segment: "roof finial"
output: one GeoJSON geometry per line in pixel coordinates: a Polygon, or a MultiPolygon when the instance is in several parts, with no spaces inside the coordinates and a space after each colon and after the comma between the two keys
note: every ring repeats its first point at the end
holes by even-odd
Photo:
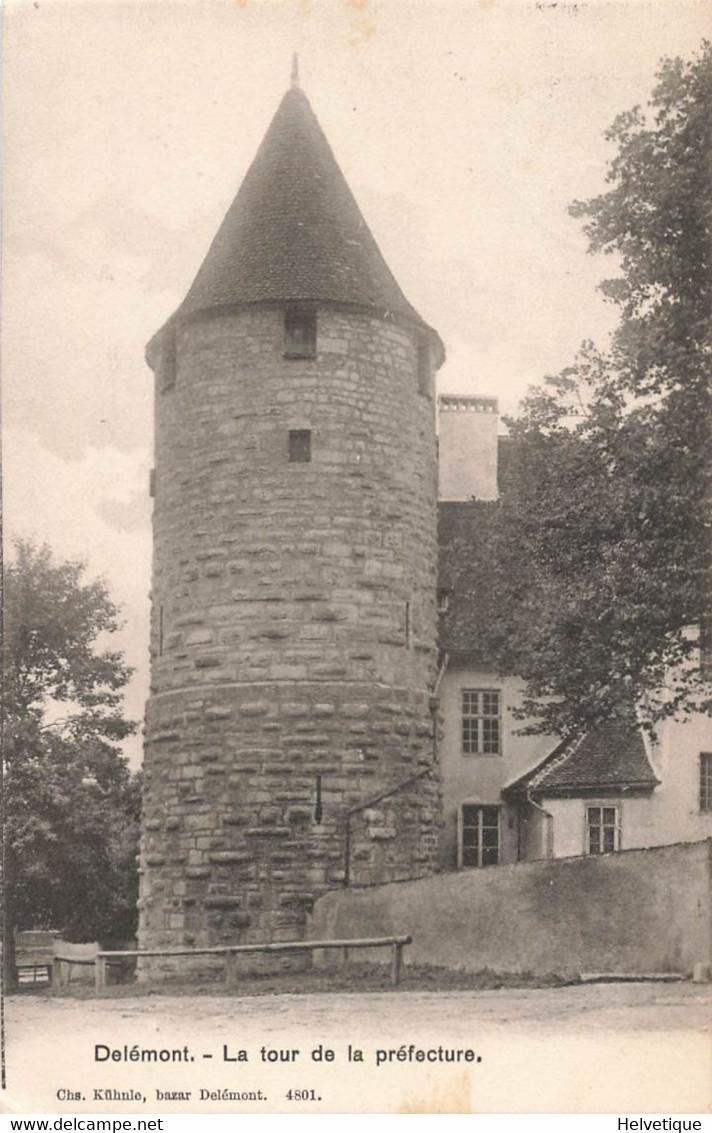
{"type": "Polygon", "coordinates": [[[300,85],[299,76],[299,67],[298,54],[294,52],[292,58],[291,85],[292,89],[299,89],[300,85]]]}

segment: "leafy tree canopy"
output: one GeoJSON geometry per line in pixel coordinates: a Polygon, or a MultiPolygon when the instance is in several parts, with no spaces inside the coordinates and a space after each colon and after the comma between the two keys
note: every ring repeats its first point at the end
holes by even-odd
{"type": "Polygon", "coordinates": [[[3,700],[4,754],[4,823],[6,927],[60,929],[71,939],[94,939],[100,935],[129,933],[133,930],[136,881],[135,855],[140,802],[137,785],[117,744],[136,728],[122,713],[123,690],[131,673],[119,652],[105,645],[118,627],[118,613],[102,581],[84,582],[82,562],[55,562],[49,549],[18,541],[13,560],[4,571],[3,700]]]}
{"type": "Polygon", "coordinates": [[[535,721],[527,730],[569,734],[602,722],[622,703],[645,702],[651,724],[669,714],[710,708],[710,690],[698,663],[698,627],[710,595],[712,470],[710,461],[712,329],[712,46],[705,42],[695,59],[664,61],[649,105],[618,116],[606,136],[618,147],[608,172],[608,190],[593,200],[572,205],[572,214],[583,219],[592,252],[615,255],[620,273],[602,283],[602,291],[619,308],[620,320],[607,351],[586,342],[572,366],[528,394],[517,419],[509,421],[514,455],[490,547],[497,569],[498,613],[482,629],[488,651],[504,672],[517,672],[526,679],[528,696],[523,714],[535,721]]]}

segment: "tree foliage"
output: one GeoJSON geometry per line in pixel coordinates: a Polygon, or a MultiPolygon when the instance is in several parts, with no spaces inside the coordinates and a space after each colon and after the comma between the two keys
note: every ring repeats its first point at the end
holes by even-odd
{"type": "Polygon", "coordinates": [[[697,662],[697,631],[710,593],[712,472],[710,462],[712,325],[712,47],[706,42],[695,59],[664,61],[649,105],[618,116],[606,136],[618,149],[607,175],[608,190],[593,200],[572,205],[571,213],[584,220],[591,252],[614,255],[620,273],[600,284],[603,293],[619,309],[620,321],[605,352],[586,342],[572,366],[529,394],[511,428],[515,458],[490,549],[498,564],[499,613],[484,630],[489,651],[504,672],[518,672],[528,683],[524,713],[535,721],[529,730],[575,733],[607,718],[621,702],[645,702],[651,723],[669,714],[710,708],[709,687],[697,662]]]}
{"type": "Polygon", "coordinates": [[[104,645],[118,628],[118,613],[102,581],[84,582],[82,562],[55,562],[48,548],[19,541],[13,560],[4,571],[3,696],[4,759],[3,773],[5,878],[6,928],[59,928],[69,939],[94,939],[104,935],[132,933],[136,895],[136,845],[140,804],[137,783],[117,745],[136,728],[122,713],[123,690],[131,673],[119,652],[104,645]]]}

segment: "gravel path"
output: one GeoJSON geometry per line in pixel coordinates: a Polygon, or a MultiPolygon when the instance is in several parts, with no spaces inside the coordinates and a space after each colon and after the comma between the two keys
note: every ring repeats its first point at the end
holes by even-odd
{"type": "Polygon", "coordinates": [[[712,986],[645,983],[512,990],[284,995],[250,998],[203,995],[84,1000],[19,995],[6,1001],[8,1085],[4,1109],[16,1112],[167,1114],[174,1112],[570,1112],[706,1112],[712,1102],[712,986]],[[150,1051],[167,1061],[131,1060],[130,1050],[150,1051]],[[363,1062],[353,1060],[355,1049],[363,1053],[363,1062]]]}

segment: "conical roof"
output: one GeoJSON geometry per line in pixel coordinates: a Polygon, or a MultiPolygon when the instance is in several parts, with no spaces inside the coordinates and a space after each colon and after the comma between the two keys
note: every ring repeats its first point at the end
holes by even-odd
{"type": "Polygon", "coordinates": [[[355,305],[399,316],[417,325],[433,336],[440,354],[444,352],[439,338],[408,302],[387,265],[357,205],[305,94],[296,85],[285,94],[252,164],[185,299],[175,315],[181,317],[222,306],[269,301],[326,301],[355,305]]]}

